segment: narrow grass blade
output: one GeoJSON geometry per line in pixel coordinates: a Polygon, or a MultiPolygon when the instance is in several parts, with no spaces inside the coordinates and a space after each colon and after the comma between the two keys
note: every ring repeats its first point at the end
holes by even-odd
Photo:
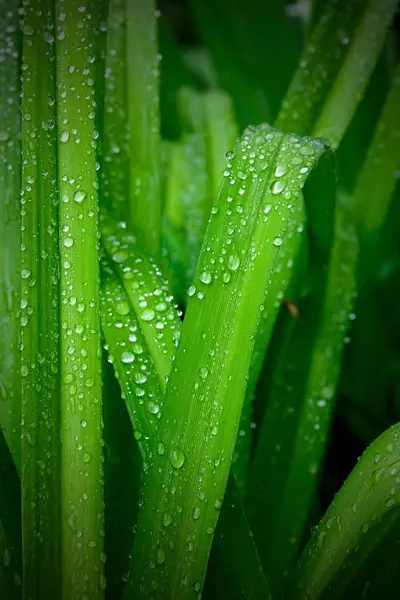
{"type": "Polygon", "coordinates": [[[274,588],[280,586],[295,560],[305,527],[327,439],[343,350],[351,316],[354,309],[360,248],[357,233],[362,237],[363,223],[370,213],[382,216],[373,222],[378,231],[383,225],[386,210],[377,207],[377,194],[371,186],[371,196],[364,182],[382,178],[386,180],[379,198],[379,207],[388,207],[394,185],[390,183],[399,160],[394,148],[398,133],[394,122],[394,135],[389,137],[382,143],[382,130],[387,130],[398,100],[398,81],[396,73],[394,83],[361,175],[352,197],[342,196],[336,210],[334,243],[326,277],[320,277],[317,287],[299,305],[302,327],[292,325],[292,332],[288,334],[287,345],[282,348],[271,389],[252,469],[250,493],[251,505],[250,515],[255,522],[262,522],[264,526],[255,532],[260,551],[274,588]]]}
{"type": "Polygon", "coordinates": [[[130,185],[129,174],[129,139],[126,66],[125,58],[126,54],[126,48],[125,5],[127,0],[110,0],[109,6],[108,25],[106,44],[105,73],[104,124],[103,161],[101,174],[102,186],[102,202],[107,211],[116,219],[120,220],[127,214],[130,185]]]}
{"type": "MultiPolygon", "coordinates": [[[[126,291],[129,281],[123,280],[123,286],[110,267],[110,263],[104,263],[102,285],[102,326],[106,339],[109,358],[115,369],[129,413],[134,431],[134,435],[139,445],[143,459],[143,467],[146,472],[155,453],[162,455],[165,451],[164,443],[160,442],[157,433],[159,422],[162,412],[162,394],[165,389],[166,379],[157,377],[154,361],[148,349],[137,318],[126,291]]],[[[249,597],[257,597],[258,592],[264,597],[268,597],[268,589],[248,524],[234,488],[233,478],[228,486],[227,501],[222,507],[222,514],[226,515],[218,529],[214,547],[215,563],[224,565],[224,570],[230,580],[234,576],[238,589],[246,592],[249,597]],[[247,559],[246,563],[242,564],[239,548],[246,547],[247,559]],[[235,537],[236,544],[231,544],[231,536],[235,537]]],[[[171,354],[171,365],[176,351],[177,329],[173,319],[168,318],[163,322],[165,335],[165,346],[171,354]]],[[[158,292],[158,298],[161,302],[159,291],[167,288],[167,283],[158,276],[149,287],[149,278],[143,280],[143,288],[147,287],[149,295],[155,287],[158,292]]],[[[223,578],[219,572],[216,579],[223,585],[223,578]]],[[[164,301],[170,302],[167,296],[164,301]]]]}
{"type": "Polygon", "coordinates": [[[56,124],[55,100],[53,7],[51,2],[42,0],[34,6],[25,5],[23,21],[22,106],[22,160],[21,221],[21,349],[22,402],[21,421],[21,467],[23,558],[23,597],[27,599],[46,597],[61,597],[60,499],[60,420],[59,335],[60,328],[58,298],[59,251],[56,140],[54,133],[56,124]]]}
{"type": "Polygon", "coordinates": [[[361,458],[337,495],[315,531],[300,560],[297,576],[297,591],[291,597],[307,598],[311,599],[320,597],[322,593],[330,587],[335,586],[336,597],[340,597],[349,581],[354,575],[358,565],[364,561],[379,540],[399,518],[400,490],[398,480],[400,460],[400,425],[395,425],[374,441],[361,458]]]}
{"type": "Polygon", "coordinates": [[[20,378],[19,337],[20,261],[20,227],[19,200],[21,163],[20,152],[20,93],[19,78],[20,74],[21,44],[19,26],[18,1],[1,0],[0,5],[0,110],[2,121],[0,128],[0,238],[1,242],[0,277],[0,337],[2,342],[0,349],[0,425],[4,430],[5,436],[13,454],[18,470],[20,463],[20,394],[21,382],[20,378]]]}
{"type": "Polygon", "coordinates": [[[221,184],[226,163],[226,155],[235,145],[239,133],[235,118],[233,104],[231,99],[228,95],[221,91],[214,90],[206,93],[204,97],[205,117],[205,130],[207,146],[208,164],[208,170],[210,174],[210,194],[213,201],[216,198],[221,184]]]}
{"type": "Polygon", "coordinates": [[[365,262],[369,265],[364,269],[371,273],[376,267],[374,259],[374,251],[380,241],[380,232],[385,222],[397,183],[396,173],[400,167],[400,117],[398,109],[400,101],[400,62],[393,72],[390,89],[372,142],[354,192],[359,230],[364,249],[368,254],[365,262]]]}
{"type": "Polygon", "coordinates": [[[159,116],[159,59],[157,47],[157,31],[155,5],[154,0],[144,3],[140,0],[126,0],[126,57],[129,131],[130,139],[130,179],[129,222],[131,229],[137,233],[139,243],[145,251],[157,257],[160,251],[161,231],[160,131],[159,116]]]}
{"type": "MultiPolygon", "coordinates": [[[[155,434],[160,416],[160,402],[162,391],[166,386],[165,377],[159,377],[148,349],[146,338],[141,328],[124,287],[119,279],[110,267],[108,263],[104,263],[102,270],[102,301],[101,312],[102,328],[105,336],[109,358],[119,381],[134,431],[134,437],[138,442],[145,465],[156,450],[155,434]]],[[[163,298],[158,297],[159,304],[169,302],[165,285],[160,276],[158,290],[164,289],[162,293],[163,298]]],[[[170,352],[172,347],[167,347],[170,352]]]]}
{"type": "MultiPolygon", "coordinates": [[[[205,238],[182,331],[182,337],[169,381],[160,422],[159,437],[165,447],[165,455],[153,457],[145,483],[143,507],[139,514],[138,529],[133,552],[132,570],[133,586],[126,591],[126,599],[136,592],[138,597],[145,597],[150,593],[156,597],[190,597],[202,588],[211,542],[226,485],[240,417],[246,380],[260,308],[264,301],[270,273],[279,259],[281,247],[290,243],[286,236],[291,220],[295,219],[301,203],[299,192],[310,170],[324,150],[323,144],[313,140],[287,136],[266,126],[247,131],[227,165],[227,171],[205,238]],[[285,155],[288,163],[286,176],[277,185],[275,171],[285,155]],[[163,526],[163,515],[168,515],[168,527],[163,526]],[[175,494],[165,493],[165,489],[174,489],[175,494]],[[283,197],[290,192],[290,202],[283,197]],[[149,567],[152,563],[157,565],[155,571],[149,567]]],[[[273,321],[277,314],[272,309],[270,317],[273,321]]]]}
{"type": "Polygon", "coordinates": [[[357,106],[364,93],[368,81],[375,66],[383,46],[388,31],[398,6],[397,0],[369,0],[368,4],[356,30],[346,58],[339,72],[334,85],[324,103],[323,108],[313,131],[314,136],[329,139],[333,147],[338,147],[345,131],[354,115],[357,106]],[[343,110],[346,105],[347,110],[343,110]]]}
{"type": "Polygon", "coordinates": [[[184,146],[182,142],[171,142],[166,145],[167,163],[164,193],[163,238],[163,268],[171,285],[171,289],[176,299],[182,303],[186,297],[186,291],[188,286],[187,277],[187,254],[183,199],[182,197],[186,166],[184,146]]]}
{"type": "Polygon", "coordinates": [[[96,171],[93,76],[95,41],[91,21],[95,4],[84,7],[74,0],[56,2],[56,42],[58,143],[60,208],[61,292],[60,312],[61,318],[61,378],[62,490],[61,523],[63,584],[62,599],[67,600],[86,594],[91,600],[100,599],[104,596],[103,523],[103,480],[101,355],[99,305],[99,277],[98,254],[99,247],[98,218],[98,184],[96,171]]]}
{"type": "Polygon", "coordinates": [[[327,438],[336,384],[339,373],[344,339],[352,310],[355,290],[355,272],[358,255],[358,247],[354,224],[351,214],[345,206],[337,209],[334,244],[330,261],[326,283],[323,279],[314,291],[299,306],[302,325],[293,324],[287,339],[287,347],[283,349],[270,395],[255,457],[250,494],[251,502],[260,506],[252,515],[255,523],[262,516],[263,528],[255,532],[261,555],[274,588],[279,590],[295,561],[308,515],[327,438]]]}
{"type": "Polygon", "coordinates": [[[210,184],[207,166],[207,151],[205,133],[205,108],[203,94],[187,88],[180,91],[179,98],[179,111],[182,127],[184,132],[183,139],[184,163],[182,167],[182,188],[180,198],[183,208],[184,227],[186,232],[187,260],[187,281],[191,282],[195,271],[204,235],[210,214],[212,203],[210,193],[210,184]]]}
{"type": "Polygon", "coordinates": [[[161,273],[153,260],[142,253],[137,246],[135,237],[122,227],[116,228],[110,221],[104,220],[102,230],[102,245],[124,284],[130,302],[134,310],[149,351],[154,361],[162,389],[164,389],[171,367],[171,357],[174,353],[180,336],[180,321],[176,307],[172,303],[173,298],[169,294],[168,286],[162,278],[161,273]]]}
{"type": "Polygon", "coordinates": [[[183,130],[182,143],[172,146],[167,184],[166,213],[168,221],[175,226],[176,231],[175,246],[172,237],[173,232],[166,230],[170,235],[169,247],[179,253],[181,230],[186,234],[186,261],[183,256],[179,263],[180,268],[186,270],[186,289],[192,281],[205,231],[211,213],[212,201],[217,195],[222,178],[226,160],[225,154],[233,148],[238,134],[230,98],[224,92],[216,91],[202,93],[186,88],[179,92],[179,112],[183,130]]]}
{"type": "Polygon", "coordinates": [[[330,0],[325,7],[300,60],[300,65],[292,80],[275,125],[286,131],[294,131],[299,134],[311,134],[316,137],[325,137],[337,148],[351,120],[365,90],[369,78],[379,56],[389,26],[393,18],[397,5],[396,0],[369,0],[367,4],[362,0],[340,1],[330,0]]]}
{"type": "MultiPolygon", "coordinates": [[[[397,576],[399,568],[400,560],[398,550],[400,542],[400,519],[397,518],[387,533],[381,527],[377,537],[375,546],[361,564],[358,562],[351,567],[351,563],[346,565],[347,568],[354,568],[354,577],[345,577],[346,581],[345,588],[343,591],[343,600],[351,600],[357,597],[362,597],[366,600],[374,600],[380,597],[384,591],[385,600],[396,600],[400,592],[400,583],[397,576]]],[[[334,597],[336,592],[336,586],[332,584],[324,595],[328,597],[334,597]]]]}

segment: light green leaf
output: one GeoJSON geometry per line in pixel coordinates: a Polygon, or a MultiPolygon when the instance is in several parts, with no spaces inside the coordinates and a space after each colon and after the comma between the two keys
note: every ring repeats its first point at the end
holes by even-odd
{"type": "Polygon", "coordinates": [[[190,597],[202,587],[211,542],[226,485],[238,428],[248,370],[262,304],[267,301],[271,303],[270,320],[276,319],[275,298],[266,298],[270,277],[279,260],[292,245],[290,224],[297,219],[301,204],[300,190],[306,180],[306,174],[314,165],[324,150],[323,144],[314,140],[289,136],[265,126],[248,130],[236,147],[235,154],[229,158],[225,177],[209,224],[199,260],[182,331],[182,337],[167,389],[160,422],[159,439],[165,446],[165,455],[153,457],[145,483],[143,507],[139,514],[138,528],[134,546],[131,575],[133,587],[128,587],[125,597],[145,597],[150,593],[156,597],[173,596],[179,592],[180,597],[190,597]],[[287,168],[281,178],[276,172],[284,159],[287,168]],[[163,525],[163,519],[168,521],[168,526],[163,525]],[[154,562],[156,571],[149,567],[154,562]]]}

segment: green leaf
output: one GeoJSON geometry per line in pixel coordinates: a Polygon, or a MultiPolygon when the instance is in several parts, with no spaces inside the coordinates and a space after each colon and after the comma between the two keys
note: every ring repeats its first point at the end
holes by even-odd
{"type": "Polygon", "coordinates": [[[398,109],[400,98],[400,62],[392,74],[390,89],[362,170],[358,179],[354,192],[359,229],[365,255],[365,272],[371,272],[374,268],[374,252],[380,242],[380,232],[385,222],[397,183],[396,173],[400,168],[400,117],[398,109]]]}
{"type": "MultiPolygon", "coordinates": [[[[162,455],[165,451],[164,443],[158,441],[157,431],[161,415],[162,393],[165,388],[165,378],[156,376],[155,364],[147,346],[137,315],[129,298],[130,277],[119,280],[112,271],[110,262],[104,262],[103,266],[101,311],[102,315],[102,327],[106,338],[110,361],[113,365],[122,390],[134,431],[134,436],[139,445],[144,462],[143,467],[146,472],[155,453],[162,455]]],[[[267,597],[268,590],[250,530],[235,490],[232,479],[222,509],[222,522],[218,527],[212,562],[217,565],[222,564],[229,579],[236,581],[238,590],[245,591],[248,597],[257,597],[257,593],[267,597]],[[247,561],[243,563],[239,548],[246,547],[247,561]],[[232,533],[239,544],[232,545],[232,533]]],[[[154,279],[145,278],[141,280],[142,293],[150,297],[154,290],[158,299],[158,303],[169,304],[172,298],[167,295],[168,285],[157,273],[154,279]]],[[[170,315],[162,321],[164,336],[163,345],[170,351],[170,365],[174,358],[180,325],[179,320],[174,320],[170,315]]],[[[127,238],[131,243],[124,248],[130,254],[132,263],[137,263],[137,249],[131,238],[127,238]]],[[[218,571],[217,580],[223,585],[225,577],[218,571]]]]}
{"type": "Polygon", "coordinates": [[[21,49],[21,43],[19,27],[18,1],[0,0],[0,110],[2,121],[0,128],[0,220],[1,259],[0,264],[0,337],[2,341],[0,348],[0,427],[3,427],[7,441],[11,449],[18,469],[20,465],[20,395],[21,381],[20,377],[19,334],[20,266],[20,222],[19,199],[21,162],[20,151],[20,88],[19,84],[21,49]]]}
{"type": "Polygon", "coordinates": [[[384,43],[388,29],[391,24],[398,5],[397,0],[370,0],[359,23],[345,60],[339,71],[334,85],[324,102],[323,108],[313,130],[313,135],[329,139],[332,145],[337,148],[355,112],[357,106],[363,95],[384,43]]]}
{"type": "Polygon", "coordinates": [[[125,9],[126,0],[109,0],[108,29],[106,43],[105,76],[103,157],[101,175],[102,192],[101,201],[108,213],[118,220],[122,220],[127,213],[129,206],[128,202],[130,186],[129,175],[129,141],[126,70],[126,31],[125,24],[126,20],[125,9]]]}
{"type": "Polygon", "coordinates": [[[315,488],[317,475],[326,444],[347,324],[352,310],[355,287],[355,272],[358,255],[358,247],[354,224],[351,214],[344,203],[336,209],[335,238],[326,277],[321,277],[313,291],[298,306],[301,323],[292,322],[276,368],[251,474],[250,495],[252,524],[262,519],[262,528],[255,532],[261,557],[266,567],[274,589],[279,589],[295,561],[308,515],[315,488]]]}
{"type": "Polygon", "coordinates": [[[143,4],[142,0],[126,0],[126,56],[129,133],[130,181],[129,224],[137,234],[140,245],[151,255],[158,256],[161,242],[161,189],[160,166],[161,157],[159,111],[159,60],[157,46],[157,34],[155,2],[151,0],[143,4]]]}
{"type": "Polygon", "coordinates": [[[216,198],[222,181],[226,162],[226,153],[234,148],[238,134],[238,128],[235,119],[232,100],[228,95],[221,91],[210,91],[204,95],[205,119],[205,130],[207,147],[208,165],[208,171],[210,174],[210,192],[212,199],[216,198]]]}
{"type": "Polygon", "coordinates": [[[381,435],[365,452],[338,493],[316,529],[300,560],[296,586],[297,590],[291,597],[308,598],[319,598],[324,591],[332,587],[335,591],[334,597],[340,597],[359,566],[370,554],[378,542],[399,518],[399,501],[398,469],[400,462],[400,440],[399,425],[395,425],[381,435]]]}
{"type": "Polygon", "coordinates": [[[122,227],[116,228],[111,222],[104,219],[102,230],[102,243],[106,253],[124,284],[130,302],[135,312],[137,320],[156,368],[161,388],[164,390],[171,366],[171,358],[174,354],[180,334],[180,321],[176,307],[172,303],[172,298],[169,294],[168,286],[162,278],[160,270],[151,258],[143,254],[137,246],[135,237],[122,227]]]}
{"type": "Polygon", "coordinates": [[[42,0],[34,6],[25,6],[23,23],[22,102],[22,179],[21,202],[21,365],[22,387],[21,432],[21,470],[24,598],[61,597],[61,549],[60,538],[61,466],[60,422],[59,335],[60,330],[59,309],[59,251],[56,140],[54,132],[56,126],[53,13],[51,1],[42,0]]]}
{"type": "MultiPolygon", "coordinates": [[[[165,447],[165,455],[153,457],[145,483],[143,507],[139,514],[138,528],[133,551],[132,570],[133,586],[126,595],[165,597],[179,592],[180,597],[189,597],[202,588],[211,542],[226,485],[239,422],[248,370],[261,306],[265,300],[270,275],[285,247],[292,244],[286,235],[301,206],[300,190],[309,171],[324,151],[323,144],[314,140],[289,136],[265,126],[257,129],[249,129],[236,147],[236,154],[229,159],[226,174],[206,233],[184,322],[180,344],[170,377],[163,405],[158,437],[165,447]],[[286,175],[276,182],[276,168],[285,159],[287,166],[286,175]],[[164,489],[175,489],[175,494],[165,494],[164,489]],[[166,527],[163,523],[166,514],[170,524],[166,527]],[[155,571],[149,568],[153,561],[157,566],[155,571]]],[[[276,317],[275,298],[271,298],[271,321],[276,317]]]]}
{"type": "Polygon", "coordinates": [[[360,101],[384,43],[385,37],[397,7],[397,0],[369,0],[367,4],[362,0],[344,1],[329,0],[302,54],[299,67],[292,80],[275,125],[286,131],[294,131],[299,134],[311,134],[316,137],[323,137],[328,139],[334,147],[338,147],[360,101]]]}
{"type": "Polygon", "coordinates": [[[62,596],[64,600],[84,594],[94,600],[104,596],[103,530],[104,526],[101,366],[101,348],[99,306],[99,281],[98,184],[96,166],[94,113],[95,107],[93,86],[95,34],[91,22],[95,5],[86,6],[85,10],[73,0],[56,2],[56,54],[58,145],[58,179],[60,203],[60,252],[61,392],[62,480],[61,526],[63,585],[62,596]]]}
{"type": "Polygon", "coordinates": [[[398,93],[398,82],[396,74],[393,92],[389,97],[378,126],[377,132],[352,197],[342,195],[336,209],[334,239],[326,275],[322,269],[315,288],[299,303],[300,327],[292,323],[275,368],[265,416],[260,433],[251,475],[249,502],[252,523],[260,522],[264,525],[255,531],[260,552],[274,589],[280,587],[294,562],[302,539],[327,441],[343,351],[350,318],[354,310],[360,250],[358,234],[363,235],[363,223],[370,211],[381,216],[373,222],[378,231],[383,226],[385,210],[376,209],[378,184],[369,191],[364,182],[389,177],[389,183],[383,185],[383,196],[379,196],[379,206],[387,207],[393,188],[389,173],[393,180],[396,161],[392,157],[396,135],[382,143],[381,131],[387,129],[396,103],[395,98],[398,93]],[[383,166],[391,152],[388,166],[383,166]]]}

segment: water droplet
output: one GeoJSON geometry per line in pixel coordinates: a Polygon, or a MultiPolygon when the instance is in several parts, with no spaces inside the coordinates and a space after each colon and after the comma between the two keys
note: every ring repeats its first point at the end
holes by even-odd
{"type": "Polygon", "coordinates": [[[275,176],[277,177],[281,177],[286,174],[287,170],[287,169],[286,165],[282,164],[280,164],[276,166],[275,172],[275,176]]]}
{"type": "Polygon", "coordinates": [[[282,245],[283,241],[281,237],[278,236],[274,238],[273,243],[274,246],[279,247],[282,245]]]}
{"type": "Polygon", "coordinates": [[[23,377],[27,377],[28,373],[29,373],[29,369],[27,365],[22,365],[21,368],[21,376],[23,377]]]}
{"type": "Polygon", "coordinates": [[[69,139],[69,132],[67,131],[63,131],[61,134],[60,138],[61,142],[66,143],[69,139]]]}
{"type": "Polygon", "coordinates": [[[172,517],[170,513],[169,512],[165,512],[162,517],[162,522],[163,526],[167,527],[171,524],[172,520],[172,517]]]}
{"type": "Polygon", "coordinates": [[[125,364],[131,364],[134,360],[134,354],[128,351],[126,351],[121,354],[121,362],[123,362],[125,364]]]}
{"type": "Polygon", "coordinates": [[[163,442],[159,442],[157,445],[157,451],[160,456],[164,455],[165,451],[165,446],[163,442]]]}
{"type": "Polygon", "coordinates": [[[128,253],[122,251],[115,253],[112,257],[113,261],[119,264],[124,263],[129,257],[128,253]]]}
{"type": "Polygon", "coordinates": [[[385,506],[388,508],[390,508],[397,504],[396,499],[394,498],[390,498],[385,502],[385,506]]]}
{"type": "Polygon", "coordinates": [[[87,195],[86,192],[85,192],[81,190],[77,190],[74,194],[73,197],[74,201],[78,202],[76,203],[81,203],[85,199],[87,195]]]}
{"type": "Polygon", "coordinates": [[[128,302],[126,301],[121,301],[116,303],[116,311],[119,315],[123,316],[128,314],[130,312],[130,308],[128,302]]]}
{"type": "Polygon", "coordinates": [[[67,247],[71,247],[73,245],[74,241],[71,237],[66,237],[68,238],[65,238],[64,242],[64,246],[67,247]]]}
{"type": "Polygon", "coordinates": [[[276,195],[280,193],[285,189],[286,185],[286,184],[284,181],[280,180],[276,181],[275,181],[272,186],[272,193],[276,195]]]}
{"type": "Polygon", "coordinates": [[[271,204],[267,204],[264,209],[264,214],[268,214],[272,209],[272,205],[271,204]]]}
{"type": "Polygon", "coordinates": [[[174,468],[178,469],[182,467],[185,461],[185,456],[182,450],[178,448],[175,448],[171,450],[169,457],[171,464],[174,468]]]}
{"type": "Polygon", "coordinates": [[[91,458],[92,458],[92,454],[88,452],[85,452],[83,455],[83,461],[86,463],[90,462],[91,458]]]}
{"type": "Polygon", "coordinates": [[[301,146],[299,150],[300,154],[307,156],[310,156],[314,154],[314,149],[311,145],[307,144],[302,146],[301,146]]]}
{"type": "Polygon", "coordinates": [[[150,322],[150,321],[154,320],[155,316],[155,311],[147,308],[142,312],[141,317],[144,321],[150,322]]]}
{"type": "Polygon", "coordinates": [[[222,274],[222,280],[225,284],[229,283],[231,279],[231,274],[227,271],[222,274]]]}
{"type": "Polygon", "coordinates": [[[196,287],[194,285],[190,285],[187,291],[187,295],[190,297],[194,295],[196,292],[196,287]]]}
{"type": "Polygon", "coordinates": [[[195,520],[199,519],[200,515],[200,509],[199,507],[195,507],[193,511],[193,517],[195,520]]]}
{"type": "Polygon", "coordinates": [[[28,269],[22,269],[21,272],[21,276],[24,280],[25,279],[29,278],[32,274],[32,272],[28,269]]]}
{"type": "Polygon", "coordinates": [[[162,564],[165,560],[166,557],[165,554],[164,550],[161,548],[160,547],[157,551],[156,557],[157,561],[158,564],[162,564]]]}
{"type": "Polygon", "coordinates": [[[233,254],[228,257],[227,266],[231,271],[235,271],[239,268],[240,264],[240,259],[238,255],[237,254],[233,254]]]}
{"type": "Polygon", "coordinates": [[[212,276],[210,272],[205,270],[201,273],[200,278],[200,280],[205,284],[210,284],[212,280],[212,276]]]}
{"type": "Polygon", "coordinates": [[[206,379],[208,375],[208,370],[205,368],[201,368],[199,372],[202,379],[206,379]]]}
{"type": "Polygon", "coordinates": [[[160,408],[158,404],[152,401],[148,401],[150,402],[147,402],[147,409],[149,413],[154,414],[158,414],[160,408]]]}

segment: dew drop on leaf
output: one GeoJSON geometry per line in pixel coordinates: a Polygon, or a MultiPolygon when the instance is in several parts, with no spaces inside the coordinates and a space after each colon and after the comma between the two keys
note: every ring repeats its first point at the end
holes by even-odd
{"type": "Polygon", "coordinates": [[[169,457],[171,465],[175,468],[178,469],[182,467],[185,461],[185,456],[182,450],[178,448],[175,448],[171,450],[169,457]]]}

